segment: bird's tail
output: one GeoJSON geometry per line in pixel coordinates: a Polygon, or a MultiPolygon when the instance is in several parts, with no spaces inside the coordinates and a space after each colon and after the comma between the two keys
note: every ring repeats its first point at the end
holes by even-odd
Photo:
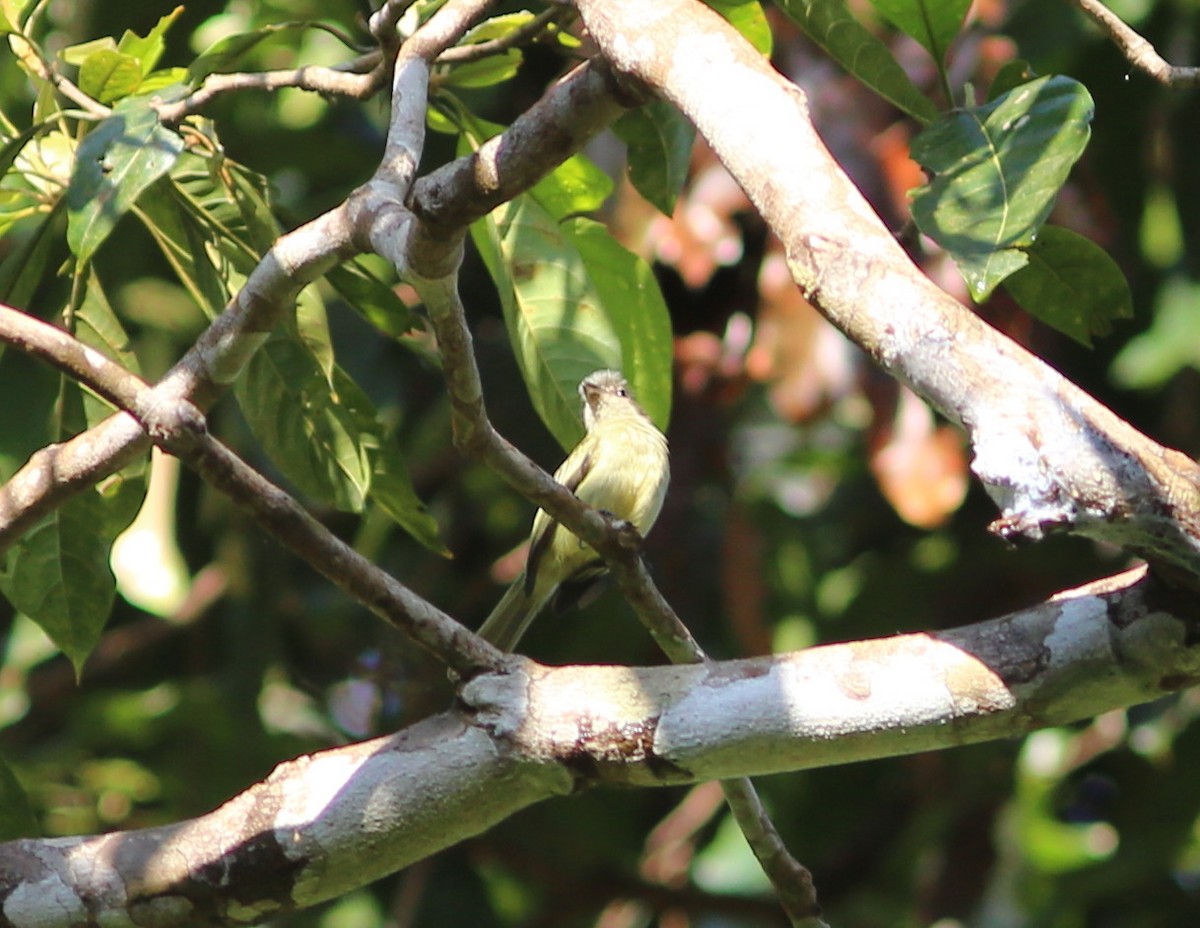
{"type": "Polygon", "coordinates": [[[499,602],[476,633],[502,651],[511,653],[545,604],[545,594],[536,589],[527,594],[525,590],[524,574],[522,574],[509,587],[499,602]]]}

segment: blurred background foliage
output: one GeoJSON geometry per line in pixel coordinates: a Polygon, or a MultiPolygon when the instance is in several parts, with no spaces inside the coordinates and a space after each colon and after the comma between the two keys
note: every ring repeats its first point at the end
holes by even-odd
{"type": "MultiPolygon", "coordinates": [[[[777,246],[716,159],[698,144],[673,216],[660,215],[623,180],[621,143],[608,134],[587,152],[618,181],[599,217],[656,270],[676,335],[672,495],[647,547],[665,594],[713,656],[732,657],[911,630],[945,628],[993,616],[1127,565],[1121,553],[1068,537],[1013,551],[985,532],[995,509],[969,477],[962,437],[874,367],[801,301],[777,246]]],[[[445,672],[268,540],[240,513],[189,473],[159,468],[185,582],[159,616],[121,599],[80,679],[35,626],[0,603],[0,752],[26,791],[40,833],[63,835],[168,823],[206,811],[295,754],[394,729],[447,706],[445,672]]],[[[1200,920],[1200,699],[1190,694],[1025,739],[765,779],[759,786],[793,852],[813,870],[829,922],[846,928],[1000,926],[1183,928],[1200,920]]],[[[1189,160],[1200,144],[1196,91],[1168,91],[1135,72],[1068,2],[981,0],[950,54],[952,85],[985,87],[1013,57],[1083,82],[1096,102],[1092,141],[1056,205],[1053,221],[1098,242],[1126,273],[1135,314],[1089,350],[1026,316],[1001,291],[978,311],[1157,439],[1195,456],[1200,450],[1200,177],[1189,160]]],[[[685,790],[592,793],[546,803],[390,879],[285,923],[310,925],[749,926],[782,924],[782,917],[711,784],[685,790]]],[[[328,524],[416,590],[467,623],[477,624],[518,569],[532,510],[490,473],[462,460],[450,446],[447,405],[436,368],[368,326],[330,291],[326,295],[337,356],[393,426],[451,559],[437,556],[369,507],[362,517],[320,509],[328,524]]],[[[353,103],[287,90],[226,96],[209,109],[230,157],[268,176],[277,211],[288,228],[336,203],[374,170],[385,132],[386,100],[353,103]]],[[[906,192],[922,180],[906,151],[916,126],[837,68],[784,17],[769,9],[776,65],[803,88],[827,145],[933,278],[967,300],[950,259],[910,231],[906,192]]],[[[128,220],[95,260],[147,377],[160,375],[205,323],[141,226],[128,220]]],[[[516,369],[493,286],[474,252],[467,255],[462,281],[495,425],[548,468],[562,452],[534,416],[516,369]]],[[[319,19],[351,31],[363,8],[349,0],[189,0],[169,32],[162,66],[185,66],[219,37],[286,20],[319,19]]],[[[535,627],[527,651],[545,661],[659,663],[660,655],[612,594],[588,611],[535,627]]],[[[129,0],[48,0],[46,47],[58,49],[128,28],[143,36],[175,4],[129,0]]],[[[565,66],[561,50],[533,47],[511,82],[459,92],[479,116],[504,124],[528,106],[565,66]]],[[[1176,0],[1124,0],[1110,5],[1176,63],[1188,63],[1199,36],[1196,5],[1176,0]]],[[[286,28],[244,54],[244,71],[338,62],[346,52],[327,31],[286,28]]],[[[937,96],[937,77],[926,57],[861,1],[853,11],[887,43],[918,86],[937,96]]],[[[22,125],[34,100],[12,57],[0,53],[0,110],[22,125]]],[[[270,473],[231,398],[214,408],[213,428],[270,473]]],[[[454,157],[452,137],[430,134],[427,165],[454,157]]],[[[19,221],[0,239],[0,259],[21,244],[19,221]]]]}

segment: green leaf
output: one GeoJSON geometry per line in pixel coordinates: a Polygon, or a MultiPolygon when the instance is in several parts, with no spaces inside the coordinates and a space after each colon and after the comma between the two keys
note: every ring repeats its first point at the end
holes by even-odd
{"type": "Polygon", "coordinates": [[[272,37],[284,29],[294,28],[294,24],[288,23],[266,25],[253,31],[224,36],[211,45],[192,62],[188,69],[190,78],[193,83],[199,83],[210,74],[234,65],[241,56],[262,42],[272,37]]]}
{"type": "Polygon", "coordinates": [[[988,102],[995,101],[1005,94],[1019,86],[1034,80],[1038,76],[1028,61],[1021,59],[1014,59],[1005,63],[996,74],[988,91],[988,102]]]}
{"type": "MultiPolygon", "coordinates": [[[[627,296],[610,277],[622,270],[619,260],[604,267],[604,258],[613,254],[595,241],[588,225],[570,221],[561,226],[530,196],[520,196],[472,226],[472,236],[496,284],[514,351],[537,413],[564,448],[572,448],[582,435],[577,385],[586,375],[600,368],[623,369],[626,361],[634,365],[633,376],[655,376],[658,362],[625,358],[625,345],[637,346],[645,335],[638,329],[637,310],[626,311],[605,301],[627,296]],[[600,284],[593,280],[580,241],[589,258],[608,274],[600,284]]],[[[656,288],[652,278],[641,277],[630,289],[647,306],[654,296],[639,292],[643,286],[656,288]]],[[[649,395],[659,384],[649,384],[641,391],[661,416],[660,398],[649,395]]],[[[646,348],[655,358],[656,344],[647,343],[646,348]]]]}
{"type": "Polygon", "coordinates": [[[885,99],[922,123],[931,123],[939,115],[936,106],[916,88],[883,42],[869,31],[850,14],[843,0],[779,0],[778,5],[805,33],[845,69],[885,99]]]}
{"type": "Polygon", "coordinates": [[[7,175],[26,144],[37,135],[53,124],[49,122],[41,122],[30,126],[19,134],[6,140],[3,147],[0,151],[0,176],[7,175]]]}
{"type": "MultiPolygon", "coordinates": [[[[74,313],[75,335],[78,340],[91,347],[135,374],[139,372],[139,365],[128,336],[110,305],[99,279],[91,265],[86,265],[86,279],[82,289],[83,296],[79,306],[74,313]]],[[[89,426],[97,423],[112,413],[113,409],[108,403],[86,391],[84,398],[86,420],[89,426]]]]}
{"type": "Polygon", "coordinates": [[[61,239],[65,201],[60,198],[33,232],[21,241],[20,245],[0,263],[0,301],[18,307],[28,307],[45,274],[55,247],[61,239]]]}
{"type": "Polygon", "coordinates": [[[481,88],[495,85],[511,79],[515,76],[524,58],[520,50],[514,48],[484,58],[453,65],[443,82],[445,86],[464,88],[481,88]]]}
{"type": "Polygon", "coordinates": [[[174,67],[165,69],[154,71],[144,77],[138,89],[139,94],[162,93],[165,88],[184,85],[188,78],[188,73],[186,69],[181,67],[174,67]]]}
{"type": "Polygon", "coordinates": [[[1085,87],[1074,80],[1052,75],[1020,85],[992,103],[948,114],[914,138],[910,153],[932,178],[913,194],[912,214],[919,229],[949,251],[967,279],[973,298],[984,299],[1001,280],[1026,262],[1012,251],[1030,245],[1045,220],[1064,181],[1089,140],[1093,102],[1085,87]]]}
{"type": "Polygon", "coordinates": [[[438,525],[417,494],[401,451],[394,438],[385,434],[374,406],[358,385],[340,368],[334,368],[333,385],[340,402],[344,404],[364,438],[363,442],[371,462],[370,499],[415,539],[434,552],[444,555],[449,553],[440,537],[438,525]]]}
{"type": "Polygon", "coordinates": [[[769,57],[773,49],[773,39],[769,23],[761,4],[756,0],[706,0],[707,5],[719,13],[763,55],[769,57]]]}
{"type": "Polygon", "coordinates": [[[577,218],[563,223],[562,229],[567,239],[579,252],[591,281],[621,342],[622,370],[644,410],[664,431],[670,417],[672,384],[673,340],[670,315],[650,265],[615,240],[606,227],[589,219],[577,218]]]}
{"type": "Polygon", "coordinates": [[[143,191],[171,168],[184,146],[179,135],[162,127],[154,110],[145,98],[130,98],[117,104],[112,114],[85,137],[78,149],[78,159],[67,191],[68,219],[67,242],[80,262],[87,261],[107,238],[118,221],[134,204],[143,191]]]}
{"type": "Polygon", "coordinates": [[[109,567],[108,555],[112,537],[104,538],[97,529],[106,522],[102,498],[96,492],[88,491],[71,499],[27,533],[8,552],[0,571],[0,589],[13,606],[33,619],[68,657],[78,673],[84,661],[96,644],[110,612],[115,593],[115,580],[109,567]]]}
{"type": "Polygon", "coordinates": [[[110,103],[133,94],[141,84],[142,72],[137,59],[114,50],[101,50],[89,55],[80,67],[79,82],[81,90],[102,103],[110,103]]]}
{"type": "Polygon", "coordinates": [[[665,100],[655,100],[643,106],[629,111],[613,124],[614,133],[627,145],[628,170],[630,181],[642,196],[666,216],[672,216],[677,198],[686,180],[695,136],[695,129],[681,113],[665,100]]]}
{"type": "Polygon", "coordinates": [[[945,64],[948,47],[960,31],[965,16],[971,5],[972,0],[870,0],[873,4],[888,21],[922,45],[939,65],[945,64]]]}
{"type": "Polygon", "coordinates": [[[211,229],[197,220],[191,207],[181,189],[170,178],[164,178],[149,187],[140,199],[136,212],[184,287],[209,318],[215,318],[224,308],[230,296],[225,277],[218,271],[206,246],[211,238],[211,229]]]}
{"type": "Polygon", "coordinates": [[[280,226],[271,208],[268,197],[268,186],[266,178],[239,165],[229,164],[226,173],[231,182],[228,188],[230,197],[237,205],[256,259],[267,252],[274,244],[280,233],[280,226]]]}
{"type": "Polygon", "coordinates": [[[40,829],[27,793],[3,757],[0,757],[0,841],[10,841],[22,838],[36,837],[40,835],[40,829]]]}
{"type": "Polygon", "coordinates": [[[413,319],[408,307],[400,298],[392,287],[383,282],[358,261],[351,261],[333,268],[325,277],[343,299],[377,329],[386,334],[395,337],[405,335],[413,329],[413,319]]]}
{"type": "Polygon", "coordinates": [[[250,427],[276,466],[305,494],[344,511],[360,512],[371,481],[372,465],[353,411],[347,409],[311,350],[293,333],[277,330],[253,356],[234,388],[250,427]]]}
{"type": "Polygon", "coordinates": [[[116,42],[110,37],[103,37],[64,48],[59,53],[59,57],[65,62],[79,67],[90,57],[98,52],[105,51],[117,51],[116,42]]]}
{"type": "MultiPolygon", "coordinates": [[[[115,579],[108,564],[112,541],[132,520],[145,492],[142,480],[118,477],[94,489],[78,494],[33,527],[0,560],[0,590],[13,606],[33,619],[72,662],[77,673],[98,640],[115,597],[115,579]]],[[[53,416],[36,415],[37,427],[21,438],[41,445],[48,430],[55,441],[86,426],[82,391],[74,383],[56,375],[50,379],[58,386],[53,416]],[[46,428],[57,418],[56,428],[46,428]]],[[[23,399],[39,410],[45,401],[45,392],[24,378],[23,399]]],[[[20,375],[21,361],[7,356],[0,383],[20,375]]]]}
{"type": "Polygon", "coordinates": [[[609,176],[585,155],[575,154],[559,165],[530,189],[530,195],[556,219],[595,211],[601,208],[612,192],[613,184],[609,176]]]}
{"type": "Polygon", "coordinates": [[[177,6],[170,12],[161,17],[156,24],[144,38],[126,29],[117,47],[118,51],[137,60],[143,76],[150,75],[165,49],[165,33],[184,10],[184,6],[177,6]]]}
{"type": "Polygon", "coordinates": [[[1128,284],[1119,267],[1105,251],[1089,239],[1061,227],[1046,225],[1030,248],[1028,265],[1007,278],[1003,286],[1028,313],[1087,346],[1091,345],[1092,337],[1110,334],[1114,320],[1132,317],[1132,298],[1128,284]]]}

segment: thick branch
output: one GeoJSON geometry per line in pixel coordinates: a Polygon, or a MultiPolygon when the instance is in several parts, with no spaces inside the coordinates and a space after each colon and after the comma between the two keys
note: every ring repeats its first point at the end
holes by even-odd
{"type": "Polygon", "coordinates": [[[576,0],[586,26],[613,67],[648,83],[689,117],[785,245],[792,274],[808,300],[887,369],[968,431],[975,455],[972,467],[1003,511],[994,528],[1006,535],[1036,539],[1049,530],[1073,531],[1119,544],[1178,575],[1200,578],[1200,468],[1186,456],[1152,442],[1034,356],[984,323],[921,274],[823,145],[810,122],[804,93],[775,70],[725,20],[697,0],[665,0],[651,5],[634,0],[576,0]]]}
{"type": "Polygon", "coordinates": [[[1173,598],[1139,569],[1058,597],[1040,607],[956,630],[826,646],[772,658],[660,668],[584,667],[549,668],[522,661],[513,672],[478,676],[464,688],[464,708],[423,722],[397,735],[295,760],[210,815],[180,825],[102,837],[13,842],[0,846],[0,924],[48,926],[47,911],[62,925],[130,918],[159,925],[251,923],[345,893],[485,829],[533,802],[591,785],[657,785],[813,768],[1009,737],[1155,699],[1200,680],[1200,639],[1195,611],[1185,597],[1173,598]]]}

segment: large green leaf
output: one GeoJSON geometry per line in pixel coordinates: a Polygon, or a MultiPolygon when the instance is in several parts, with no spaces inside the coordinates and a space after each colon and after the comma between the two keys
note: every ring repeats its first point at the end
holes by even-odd
{"type": "Polygon", "coordinates": [[[137,89],[142,79],[142,73],[138,60],[132,56],[108,48],[94,52],[82,63],[79,73],[80,89],[105,104],[127,97],[137,89]]]}
{"type": "Polygon", "coordinates": [[[211,229],[198,218],[192,204],[176,183],[169,178],[164,178],[149,188],[141,198],[135,212],[154,240],[181,283],[208,317],[213,318],[223,310],[231,295],[226,278],[214,264],[213,254],[208,247],[211,229]]]}
{"type": "Polygon", "coordinates": [[[654,100],[623,115],[613,126],[615,133],[626,144],[629,179],[640,194],[666,216],[673,215],[676,200],[686,180],[695,136],[695,127],[674,107],[664,100],[654,100]]]}
{"type": "Polygon", "coordinates": [[[0,589],[13,606],[33,619],[68,657],[78,671],[98,640],[110,612],[115,593],[115,581],[109,566],[109,551],[114,534],[106,538],[99,537],[98,527],[106,522],[102,499],[94,492],[88,491],[73,498],[29,531],[7,553],[0,571],[0,589]]]}
{"type": "Polygon", "coordinates": [[[276,332],[252,357],[234,389],[249,424],[275,464],[305,494],[345,511],[360,512],[371,481],[371,464],[354,416],[342,403],[316,357],[294,332],[276,332]]]}
{"type": "Polygon", "coordinates": [[[368,495],[405,529],[433,551],[444,552],[436,524],[417,496],[398,448],[386,434],[368,397],[344,371],[335,366],[327,373],[309,345],[288,328],[276,332],[253,357],[234,388],[249,424],[275,464],[305,494],[346,511],[361,512],[368,495]]]}
{"type": "Polygon", "coordinates": [[[274,36],[283,30],[297,28],[295,23],[280,23],[266,25],[252,31],[223,36],[211,45],[190,64],[188,71],[191,82],[197,84],[210,74],[233,66],[241,56],[262,42],[274,36]]]}
{"type": "Polygon", "coordinates": [[[964,18],[973,0],[871,0],[872,4],[895,26],[920,43],[940,66],[945,61],[947,49],[959,32],[964,18]]]}
{"type": "MultiPolygon", "coordinates": [[[[18,610],[32,618],[70,659],[78,672],[98,640],[115,597],[115,579],[108,564],[112,541],[133,520],[145,489],[142,480],[119,477],[76,496],[35,525],[0,560],[0,590],[18,610]]],[[[86,426],[82,392],[77,385],[56,376],[59,396],[51,417],[59,419],[50,432],[57,438],[86,426]]],[[[4,359],[10,372],[20,365],[10,365],[11,358],[4,359]]],[[[28,388],[23,395],[30,400],[28,388]]]]}
{"type": "Polygon", "coordinates": [[[1035,243],[1028,249],[1029,264],[1005,280],[1004,287],[1028,313],[1090,347],[1092,337],[1110,334],[1114,320],[1132,317],[1132,297],[1125,276],[1107,252],[1085,237],[1060,227],[1048,225],[1041,230],[1035,243]]]}
{"type": "Polygon", "coordinates": [[[562,229],[567,241],[577,249],[593,285],[621,343],[623,372],[644,409],[661,428],[666,429],[671,407],[673,344],[669,313],[650,265],[615,240],[604,225],[588,219],[577,218],[563,223],[562,229]]]}
{"type": "Polygon", "coordinates": [[[991,103],[947,114],[913,140],[911,154],[932,178],[913,195],[913,215],[918,227],[950,252],[963,273],[976,300],[986,298],[1000,281],[1027,262],[1023,249],[1032,244],[1070,170],[1088,143],[1093,105],[1090,95],[1080,83],[1064,77],[1051,75],[1018,86],[991,103]]]}
{"type": "Polygon", "coordinates": [[[778,0],[778,5],[805,33],[845,69],[881,96],[922,123],[932,122],[937,116],[937,107],[915,87],[886,45],[853,17],[842,0],[778,0]]]}
{"type": "Polygon", "coordinates": [[[407,465],[396,441],[382,429],[377,412],[364,392],[340,367],[333,370],[333,385],[340,402],[346,407],[358,428],[371,463],[370,499],[411,535],[429,549],[441,554],[448,553],[440,537],[437,523],[415,491],[407,465]]]}
{"type": "Polygon", "coordinates": [[[134,204],[143,191],[169,170],[182,150],[183,142],[178,134],[162,127],[148,99],[139,97],[123,100],[114,107],[113,113],[88,134],[79,146],[76,163],[67,192],[68,218],[67,244],[81,262],[87,261],[107,238],[117,222],[134,204]]]}
{"type": "Polygon", "coordinates": [[[636,393],[652,407],[661,423],[669,411],[669,378],[664,386],[661,372],[669,369],[670,340],[657,337],[665,325],[665,306],[651,274],[636,267],[637,259],[615,243],[600,245],[594,225],[577,220],[560,224],[532,198],[522,195],[471,227],[474,240],[497,285],[514,351],[537,413],[564,448],[572,448],[582,435],[577,385],[586,375],[600,368],[630,369],[627,374],[636,393]],[[637,276],[634,285],[617,283],[617,276],[632,272],[637,276]]]}

